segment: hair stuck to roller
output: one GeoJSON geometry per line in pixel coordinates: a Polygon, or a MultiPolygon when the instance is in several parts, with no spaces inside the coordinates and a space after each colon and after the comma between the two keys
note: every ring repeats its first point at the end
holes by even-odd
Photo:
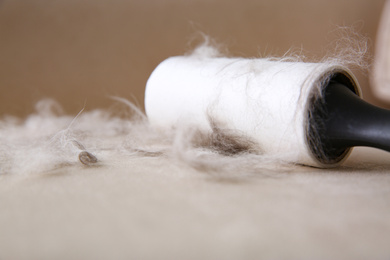
{"type": "MultiPolygon", "coordinates": [[[[75,117],[63,114],[61,106],[52,100],[41,100],[36,107],[36,111],[24,120],[9,116],[3,117],[0,121],[0,174],[18,174],[25,175],[50,172],[65,167],[87,167],[108,165],[113,158],[124,156],[130,160],[140,158],[159,157],[186,165],[199,171],[222,177],[243,176],[259,173],[272,176],[277,172],[288,172],[295,164],[284,161],[281,156],[267,154],[258,142],[243,132],[231,127],[213,113],[213,107],[209,109],[207,116],[210,131],[205,131],[194,125],[164,130],[153,127],[143,112],[129,101],[117,97],[116,99],[132,111],[130,118],[117,117],[105,110],[82,111],[75,117]]],[[[309,147],[320,162],[337,161],[342,155],[323,149],[320,136],[322,125],[316,116],[323,112],[322,98],[324,87],[332,80],[341,81],[357,91],[349,75],[336,72],[318,79],[307,106],[306,134],[309,147]]],[[[329,55],[319,62],[333,65],[366,68],[367,41],[358,35],[349,33],[347,37],[343,37],[341,41],[347,44],[338,43],[335,55],[329,55]],[[339,46],[350,46],[345,49],[339,46]]],[[[221,57],[219,50],[210,45],[211,40],[207,36],[205,42],[188,55],[200,59],[221,57]]],[[[267,57],[266,59],[280,62],[305,60],[301,57],[285,57],[279,58],[267,57]]],[[[255,69],[247,73],[256,73],[255,69]]],[[[342,154],[348,151],[341,151],[342,154]]]]}

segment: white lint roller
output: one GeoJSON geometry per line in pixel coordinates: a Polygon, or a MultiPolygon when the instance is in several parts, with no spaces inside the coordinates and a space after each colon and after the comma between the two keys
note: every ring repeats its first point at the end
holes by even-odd
{"type": "Polygon", "coordinates": [[[191,56],[179,56],[169,58],[161,63],[152,73],[147,83],[145,98],[145,107],[148,118],[152,126],[159,128],[168,129],[185,126],[195,127],[203,131],[212,131],[209,121],[210,116],[223,123],[224,128],[236,131],[256,142],[261,152],[269,156],[288,162],[320,167],[331,167],[339,164],[347,157],[353,145],[333,145],[332,138],[323,138],[327,130],[324,126],[328,119],[324,118],[323,103],[321,99],[327,86],[332,85],[347,89],[351,94],[360,100],[360,88],[353,74],[346,68],[337,64],[275,61],[267,59],[219,58],[210,58],[191,56]]]}

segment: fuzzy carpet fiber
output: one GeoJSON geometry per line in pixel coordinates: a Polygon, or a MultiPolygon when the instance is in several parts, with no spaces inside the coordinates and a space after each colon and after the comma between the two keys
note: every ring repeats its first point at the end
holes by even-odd
{"type": "Polygon", "coordinates": [[[290,171],[278,174],[256,174],[225,178],[200,172],[194,169],[163,157],[118,157],[103,165],[90,167],[80,164],[29,176],[13,174],[0,175],[0,260],[15,259],[390,259],[390,154],[372,149],[358,148],[341,168],[329,170],[293,166],[290,171]]]}

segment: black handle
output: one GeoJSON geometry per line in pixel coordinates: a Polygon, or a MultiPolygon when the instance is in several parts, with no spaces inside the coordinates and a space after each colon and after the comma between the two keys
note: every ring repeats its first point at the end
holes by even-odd
{"type": "Polygon", "coordinates": [[[325,150],[334,152],[341,151],[354,146],[368,146],[390,151],[390,111],[372,105],[366,102],[344,85],[332,82],[325,88],[324,98],[325,102],[324,109],[320,112],[323,122],[319,124],[324,127],[318,131],[320,138],[325,150]]]}

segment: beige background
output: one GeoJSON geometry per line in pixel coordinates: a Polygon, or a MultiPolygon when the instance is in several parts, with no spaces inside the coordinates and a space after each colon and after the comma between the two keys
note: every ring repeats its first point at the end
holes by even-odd
{"type": "MultiPolygon", "coordinates": [[[[86,109],[105,108],[113,104],[109,96],[118,96],[130,99],[136,98],[143,108],[143,96],[145,84],[151,72],[158,63],[170,56],[183,54],[191,49],[199,40],[199,30],[209,35],[228,48],[231,54],[250,57],[266,54],[281,55],[291,48],[303,48],[309,56],[320,56],[325,54],[335,35],[332,31],[339,25],[346,26],[355,26],[361,34],[369,38],[371,54],[375,45],[375,38],[383,1],[351,0],[324,1],[314,0],[289,1],[285,0],[268,1],[236,0],[110,0],[0,0],[0,115],[9,114],[24,116],[33,111],[34,104],[40,99],[48,97],[56,99],[65,109],[67,113],[77,113],[86,103],[86,109]]],[[[373,98],[368,87],[368,74],[357,73],[367,100],[382,105],[373,98]]]]}

